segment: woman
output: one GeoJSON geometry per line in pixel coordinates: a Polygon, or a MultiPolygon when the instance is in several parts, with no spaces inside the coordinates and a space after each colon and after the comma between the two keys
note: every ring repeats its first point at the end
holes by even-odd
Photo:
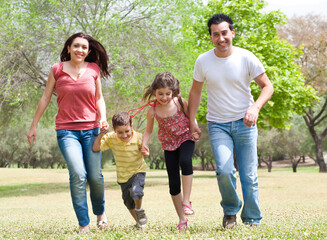
{"type": "Polygon", "coordinates": [[[58,144],[61,152],[66,162],[69,171],[71,195],[74,209],[79,222],[79,229],[80,233],[89,231],[89,221],[86,191],[86,180],[89,185],[93,212],[97,217],[97,224],[100,229],[107,227],[107,218],[105,213],[104,182],[101,170],[101,157],[100,152],[92,152],[93,142],[99,133],[99,129],[103,124],[107,124],[105,103],[102,95],[100,75],[105,77],[110,75],[108,69],[108,56],[102,44],[89,35],[82,33],[76,33],[67,39],[61,53],[61,62],[54,64],[51,68],[43,95],[40,100],[37,108],[29,131],[27,135],[28,140],[31,146],[36,140],[37,133],[36,128],[39,121],[50,101],[52,94],[55,88],[57,95],[58,111],[55,122],[56,126],[58,144]]]}

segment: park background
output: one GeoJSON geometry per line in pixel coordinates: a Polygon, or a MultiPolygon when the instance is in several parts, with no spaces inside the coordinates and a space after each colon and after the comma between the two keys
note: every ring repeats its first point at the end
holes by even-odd
{"type": "MultiPolygon", "coordinates": [[[[211,238],[326,239],[327,220],[325,216],[327,207],[326,180],[327,125],[327,27],[326,16],[322,14],[312,14],[288,16],[278,10],[269,9],[269,5],[263,0],[209,1],[192,0],[187,2],[175,0],[115,0],[111,1],[97,0],[68,1],[64,0],[1,0],[0,11],[0,105],[1,109],[0,122],[0,210],[0,237],[9,239],[58,238],[84,238],[75,233],[76,222],[70,200],[67,168],[57,146],[54,128],[54,120],[57,110],[55,92],[49,106],[39,123],[37,144],[30,148],[25,137],[42,93],[52,64],[59,61],[59,54],[66,38],[75,32],[82,31],[98,39],[106,48],[110,58],[111,78],[102,79],[104,95],[107,107],[108,119],[117,111],[124,111],[142,105],[141,98],[145,88],[159,72],[170,71],[180,80],[183,98],[187,99],[192,80],[194,62],[198,55],[212,48],[206,25],[208,18],[219,11],[229,14],[235,22],[236,35],[234,45],[249,49],[263,62],[268,76],[274,85],[274,95],[261,112],[259,120],[258,158],[261,202],[265,219],[259,229],[249,229],[242,226],[231,232],[222,230],[220,226],[222,217],[219,204],[220,198],[214,172],[214,163],[207,134],[205,119],[206,107],[206,95],[204,90],[198,117],[204,135],[196,145],[193,162],[196,169],[192,199],[197,212],[189,232],[175,236],[174,225],[175,218],[168,192],[162,150],[154,132],[150,147],[151,156],[146,159],[149,169],[146,186],[149,214],[153,222],[145,232],[136,232],[130,228],[131,222],[125,213],[115,179],[114,159],[110,151],[103,153],[103,169],[105,177],[108,215],[114,219],[110,230],[103,232],[94,231],[87,237],[98,238],[141,238],[186,238],[207,239],[211,238]]],[[[145,110],[134,117],[134,128],[142,132],[145,127],[145,110]]],[[[254,83],[251,87],[255,99],[261,91],[254,83]]]]}

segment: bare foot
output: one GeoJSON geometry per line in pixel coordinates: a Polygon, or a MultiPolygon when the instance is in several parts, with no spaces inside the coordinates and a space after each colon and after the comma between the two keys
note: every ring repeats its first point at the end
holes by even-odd
{"type": "Polygon", "coordinates": [[[84,233],[88,233],[89,231],[89,225],[85,225],[87,226],[79,226],[79,233],[83,234],[84,233]]]}
{"type": "Polygon", "coordinates": [[[108,225],[107,217],[105,213],[104,213],[100,215],[97,215],[97,225],[99,229],[103,229],[107,227],[108,225]]]}

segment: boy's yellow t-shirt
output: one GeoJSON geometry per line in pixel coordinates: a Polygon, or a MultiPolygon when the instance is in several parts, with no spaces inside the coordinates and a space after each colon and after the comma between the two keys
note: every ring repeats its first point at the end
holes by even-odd
{"type": "Polygon", "coordinates": [[[147,166],[141,153],[142,141],[142,134],[134,131],[131,140],[127,143],[123,141],[118,138],[115,132],[111,132],[104,135],[101,139],[100,146],[100,150],[104,151],[110,148],[112,149],[115,158],[116,164],[117,179],[118,183],[124,183],[128,181],[135,173],[141,172],[145,172],[147,166]]]}

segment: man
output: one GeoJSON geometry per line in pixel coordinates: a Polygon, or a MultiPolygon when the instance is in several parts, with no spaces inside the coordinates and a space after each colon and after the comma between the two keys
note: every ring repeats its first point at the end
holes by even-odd
{"type": "Polygon", "coordinates": [[[209,19],[208,26],[211,41],[215,48],[199,56],[195,64],[192,86],[189,97],[189,111],[191,132],[201,134],[201,130],[197,126],[195,122],[196,113],[200,103],[202,87],[205,80],[207,84],[208,99],[207,106],[207,117],[210,141],[217,167],[216,174],[219,188],[222,198],[221,204],[224,213],[223,228],[232,228],[236,226],[236,215],[243,205],[236,191],[236,171],[234,164],[233,152],[235,152],[242,188],[244,205],[241,214],[242,223],[252,225],[259,225],[262,217],[259,207],[257,171],[257,129],[256,124],[259,112],[273,94],[273,87],[265,72],[264,68],[260,61],[249,51],[232,45],[232,41],[235,36],[232,19],[224,14],[216,14],[209,19]],[[262,88],[259,98],[254,102],[250,88],[251,78],[262,88]]]}

